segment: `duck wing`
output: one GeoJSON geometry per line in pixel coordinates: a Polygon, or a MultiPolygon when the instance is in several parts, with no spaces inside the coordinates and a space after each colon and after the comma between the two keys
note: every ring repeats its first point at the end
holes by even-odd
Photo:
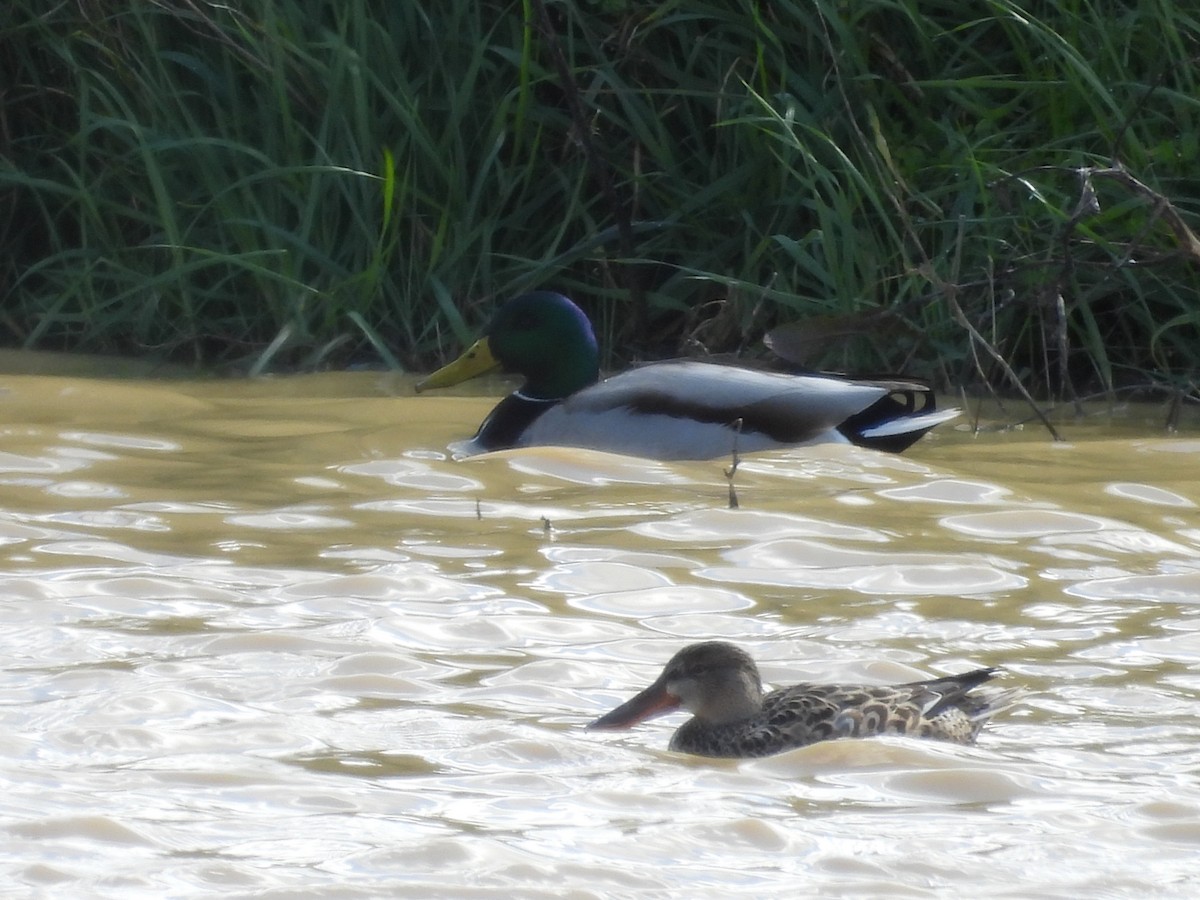
{"type": "Polygon", "coordinates": [[[955,408],[938,410],[933,389],[922,381],[894,379],[873,379],[856,383],[872,385],[886,391],[885,395],[863,410],[850,416],[838,426],[838,431],[851,442],[857,445],[894,453],[901,453],[935,426],[956,418],[961,412],[955,408]]]}
{"type": "Polygon", "coordinates": [[[1011,705],[1019,693],[1015,691],[972,693],[975,689],[995,676],[999,669],[983,668],[958,675],[900,685],[880,686],[814,684],[799,684],[773,692],[764,698],[763,717],[765,725],[776,733],[774,739],[781,748],[800,746],[820,740],[865,737],[884,734],[904,734],[966,744],[973,743],[984,722],[997,712],[1011,705]]]}
{"type": "MultiPolygon", "coordinates": [[[[708,459],[728,454],[735,448],[745,453],[823,441],[850,442],[883,450],[901,451],[935,425],[957,415],[957,411],[933,411],[932,393],[926,388],[928,400],[917,401],[919,383],[896,381],[862,382],[828,375],[780,373],[683,359],[650,364],[618,374],[557,402],[533,408],[516,444],[574,446],[661,459],[708,459]],[[910,389],[912,399],[907,403],[892,396],[910,389]]],[[[521,404],[533,404],[529,398],[520,397],[521,404]]]]}
{"type": "Polygon", "coordinates": [[[781,444],[802,443],[828,434],[848,419],[888,396],[887,387],[818,375],[796,375],[755,370],[695,361],[681,360],[651,364],[616,375],[567,398],[559,407],[564,414],[583,415],[622,409],[644,416],[662,416],[730,427],[740,418],[742,433],[760,433],[781,444]]]}

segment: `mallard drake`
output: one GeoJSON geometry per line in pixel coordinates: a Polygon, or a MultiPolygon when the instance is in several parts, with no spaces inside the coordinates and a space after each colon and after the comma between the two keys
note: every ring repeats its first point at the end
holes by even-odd
{"type": "Polygon", "coordinates": [[[764,694],[757,666],[747,652],[727,642],[713,641],[686,646],[671,659],[657,680],[630,700],[589,724],[587,729],[621,729],[682,707],[694,715],[672,735],[670,750],[710,757],[762,757],[825,740],[891,734],[909,735],[971,745],[986,719],[1015,702],[1017,691],[971,692],[999,672],[997,668],[983,668],[952,676],[891,686],[871,686],[801,683],[764,694]]]}
{"type": "Polygon", "coordinates": [[[518,296],[498,309],[481,338],[456,360],[418,383],[417,391],[454,385],[498,368],[525,376],[525,383],[496,406],[464,449],[467,454],[538,445],[574,446],[660,459],[707,459],[731,454],[827,441],[838,441],[897,452],[906,448],[933,427],[958,415],[957,410],[937,410],[928,386],[908,381],[858,381],[827,375],[779,373],[689,360],[650,363],[599,381],[597,341],[589,319],[571,300],[555,292],[539,291],[518,296]]]}

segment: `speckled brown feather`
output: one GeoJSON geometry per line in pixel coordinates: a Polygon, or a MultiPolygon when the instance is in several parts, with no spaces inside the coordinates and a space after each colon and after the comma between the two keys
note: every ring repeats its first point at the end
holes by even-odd
{"type": "Polygon", "coordinates": [[[984,721],[991,713],[991,705],[985,698],[968,695],[971,688],[993,677],[995,670],[989,668],[931,681],[895,686],[871,686],[801,683],[766,694],[761,712],[749,719],[724,725],[714,725],[695,717],[676,730],[669,749],[698,755],[722,757],[760,757],[829,739],[866,737],[885,734],[901,734],[965,744],[973,743],[984,721]]]}
{"type": "Polygon", "coordinates": [[[631,701],[593,723],[592,727],[622,727],[682,704],[679,694],[687,694],[694,717],[676,731],[669,745],[672,750],[713,757],[762,757],[824,740],[900,734],[964,744],[972,744],[986,719],[1013,702],[1015,691],[971,692],[995,676],[997,669],[984,668],[931,680],[890,686],[844,685],[801,683],[763,695],[757,668],[749,655],[731,644],[713,641],[689,646],[675,655],[657,681],[631,701]],[[646,697],[662,697],[646,714],[632,717],[622,714],[646,697]]]}

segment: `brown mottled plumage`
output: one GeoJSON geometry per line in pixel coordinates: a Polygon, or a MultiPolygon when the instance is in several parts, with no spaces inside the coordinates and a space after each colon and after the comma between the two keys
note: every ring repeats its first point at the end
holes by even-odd
{"type": "Polygon", "coordinates": [[[761,757],[824,740],[894,733],[930,738],[970,745],[989,716],[1011,704],[1016,692],[1005,691],[976,694],[971,691],[995,676],[996,668],[984,668],[936,679],[891,686],[838,685],[802,683],[763,694],[760,676],[752,658],[743,650],[726,642],[714,641],[691,645],[676,653],[654,683],[621,706],[591,723],[589,729],[623,728],[684,706],[694,716],[676,731],[670,743],[670,750],[714,757],[761,757]]]}

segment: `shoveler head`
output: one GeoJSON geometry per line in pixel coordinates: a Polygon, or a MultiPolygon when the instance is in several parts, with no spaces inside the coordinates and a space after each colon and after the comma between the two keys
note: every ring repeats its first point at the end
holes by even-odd
{"type": "Polygon", "coordinates": [[[612,729],[627,728],[647,719],[683,707],[704,723],[718,725],[744,720],[759,712],[762,704],[762,683],[756,664],[746,651],[726,642],[710,641],[688,646],[674,655],[656,681],[629,701],[588,725],[588,729],[612,729]]]}

